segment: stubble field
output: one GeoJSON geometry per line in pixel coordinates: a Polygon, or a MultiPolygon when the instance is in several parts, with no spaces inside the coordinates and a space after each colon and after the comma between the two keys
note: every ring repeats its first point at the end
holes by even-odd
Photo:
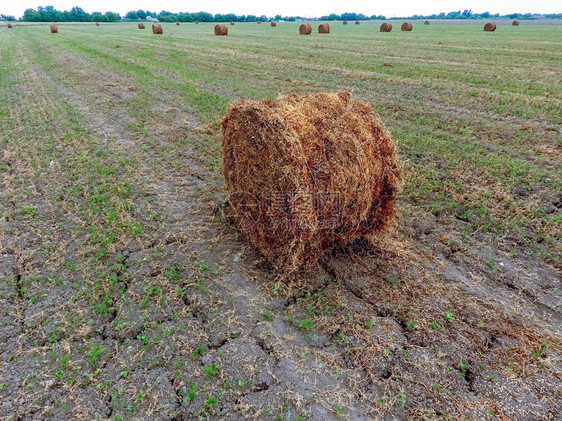
{"type": "Polygon", "coordinates": [[[135,24],[59,24],[59,34],[50,34],[47,24],[17,24],[0,32],[0,420],[101,419],[130,420],[254,419],[258,420],[485,419],[518,420],[559,419],[562,408],[561,273],[562,25],[499,26],[495,33],[483,33],[482,25],[415,24],[412,33],[400,32],[397,21],[391,33],[379,33],[377,23],[360,25],[331,23],[331,33],[299,36],[296,23],[230,24],[228,37],[213,36],[213,24],[163,24],[164,35],[138,30],[135,24]],[[230,103],[239,99],[342,90],[372,104],[394,136],[404,168],[404,185],[396,228],[372,245],[360,241],[322,258],[318,268],[290,280],[282,279],[236,229],[230,218],[221,165],[220,121],[230,103]]]}

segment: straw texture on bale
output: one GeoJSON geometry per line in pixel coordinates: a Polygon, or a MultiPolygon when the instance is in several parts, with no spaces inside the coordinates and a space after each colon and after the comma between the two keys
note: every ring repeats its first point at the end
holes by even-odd
{"type": "Polygon", "coordinates": [[[180,22],[178,22],[174,23],[178,26],[180,25],[180,22]]]}
{"type": "Polygon", "coordinates": [[[228,35],[228,28],[226,25],[222,24],[218,24],[214,27],[214,31],[215,35],[222,36],[228,35]]]}
{"type": "Polygon", "coordinates": [[[310,35],[312,31],[312,28],[310,24],[306,23],[302,24],[301,24],[299,28],[299,34],[302,35],[310,35]]]}
{"type": "Polygon", "coordinates": [[[518,21],[513,21],[512,24],[512,26],[519,26],[520,24],[520,22],[518,21]]]}
{"type": "Polygon", "coordinates": [[[495,22],[487,22],[484,27],[484,31],[491,32],[495,31],[496,30],[496,26],[495,22]]]}
{"type": "Polygon", "coordinates": [[[380,32],[391,32],[392,28],[392,24],[386,22],[382,24],[380,28],[380,32]]]}
{"type": "Polygon", "coordinates": [[[424,25],[429,25],[430,23],[430,22],[426,20],[425,22],[424,20],[424,25]]]}
{"type": "Polygon", "coordinates": [[[138,29],[145,29],[145,25],[143,23],[139,23],[138,25],[138,29]]]}
{"type": "Polygon", "coordinates": [[[152,24],[152,30],[153,34],[163,34],[163,30],[161,25],[159,24],[152,24]]]}
{"type": "Polygon", "coordinates": [[[315,265],[320,256],[336,247],[388,227],[395,214],[395,205],[401,182],[401,171],[394,143],[379,117],[368,104],[353,99],[349,93],[339,92],[300,96],[294,95],[276,100],[244,101],[231,105],[222,123],[223,136],[222,141],[224,174],[230,197],[230,202],[239,228],[276,268],[287,275],[315,265]]]}
{"type": "Polygon", "coordinates": [[[413,27],[411,23],[407,22],[404,22],[401,27],[401,31],[412,31],[413,27]]]}
{"type": "Polygon", "coordinates": [[[319,33],[324,33],[326,34],[330,32],[330,28],[329,24],[325,23],[319,25],[318,30],[319,33]]]}
{"type": "Polygon", "coordinates": [[[357,25],[361,24],[359,23],[361,22],[357,20],[355,23],[357,25]]]}
{"type": "Polygon", "coordinates": [[[96,26],[100,26],[100,23],[98,22],[95,23],[96,26]]]}
{"type": "Polygon", "coordinates": [[[8,23],[7,25],[7,29],[8,27],[9,29],[12,28],[12,24],[8,23]]]}
{"type": "Polygon", "coordinates": [[[51,33],[58,33],[58,25],[56,24],[52,24],[51,23],[50,28],[51,33]]]}
{"type": "Polygon", "coordinates": [[[272,27],[276,27],[277,24],[275,24],[277,23],[272,21],[271,24],[272,27]]]}
{"type": "Polygon", "coordinates": [[[235,25],[235,22],[234,21],[230,21],[230,25],[235,25]]]}

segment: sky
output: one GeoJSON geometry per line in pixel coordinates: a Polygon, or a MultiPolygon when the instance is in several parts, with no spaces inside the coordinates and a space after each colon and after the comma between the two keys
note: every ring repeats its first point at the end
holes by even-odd
{"type": "Polygon", "coordinates": [[[81,6],[87,13],[111,11],[124,15],[127,11],[142,9],[158,12],[165,10],[172,12],[193,12],[226,13],[262,15],[272,17],[278,14],[285,16],[317,17],[332,13],[355,12],[370,15],[384,15],[388,17],[410,16],[416,14],[422,15],[468,9],[477,13],[486,12],[505,14],[516,12],[527,13],[562,13],[562,1],[558,0],[427,0],[399,0],[387,1],[359,0],[284,0],[277,3],[257,0],[207,0],[203,2],[187,2],[183,0],[70,0],[0,0],[0,13],[20,17],[27,8],[37,9],[38,5],[46,6],[51,5],[60,10],[69,10],[74,6],[81,6]]]}

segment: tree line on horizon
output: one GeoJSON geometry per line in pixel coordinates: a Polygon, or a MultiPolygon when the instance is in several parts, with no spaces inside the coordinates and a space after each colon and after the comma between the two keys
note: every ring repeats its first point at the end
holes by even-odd
{"type": "MultiPolygon", "coordinates": [[[[26,10],[19,21],[30,22],[115,22],[123,20],[130,21],[146,20],[148,18],[154,18],[161,22],[227,22],[232,21],[236,22],[279,21],[293,21],[307,19],[299,16],[285,16],[277,15],[273,17],[251,15],[221,14],[212,14],[204,12],[190,13],[174,13],[166,11],[156,12],[145,10],[129,11],[123,17],[118,13],[108,11],[104,13],[99,12],[87,13],[82,8],[77,6],[68,11],[60,11],[51,6],[39,6],[37,10],[30,8],[26,10]]],[[[415,15],[408,17],[387,18],[392,19],[479,19],[502,18],[517,19],[562,18],[562,13],[541,15],[528,13],[513,13],[505,15],[493,14],[489,12],[473,13],[472,10],[452,11],[453,12],[428,15],[415,15]]],[[[357,20],[387,20],[384,15],[374,15],[368,16],[361,13],[344,13],[340,14],[332,14],[320,17],[318,20],[352,21],[357,20]]],[[[0,14],[0,20],[11,21],[19,20],[12,16],[0,14]]]]}

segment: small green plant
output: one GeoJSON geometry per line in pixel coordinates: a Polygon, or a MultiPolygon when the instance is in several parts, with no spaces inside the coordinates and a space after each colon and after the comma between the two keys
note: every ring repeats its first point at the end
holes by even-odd
{"type": "Polygon", "coordinates": [[[430,324],[430,325],[432,329],[437,330],[441,328],[441,327],[438,322],[435,321],[430,324]]]}
{"type": "Polygon", "coordinates": [[[272,312],[268,311],[265,311],[263,314],[264,320],[267,321],[272,321],[273,317],[272,312]]]}
{"type": "Polygon", "coordinates": [[[96,343],[92,347],[89,352],[87,357],[87,361],[93,368],[97,365],[98,360],[100,356],[105,350],[101,345],[96,343]]]}
{"type": "Polygon", "coordinates": [[[210,396],[208,400],[205,402],[205,406],[206,406],[212,410],[214,409],[214,407],[218,402],[218,401],[214,396],[210,396]]]}
{"type": "Polygon", "coordinates": [[[216,364],[212,364],[210,365],[205,365],[203,369],[204,374],[210,377],[214,377],[217,373],[219,366],[216,364]]]}
{"type": "Polygon", "coordinates": [[[343,409],[340,405],[339,407],[334,407],[333,411],[337,418],[340,419],[343,417],[343,409]]]}

